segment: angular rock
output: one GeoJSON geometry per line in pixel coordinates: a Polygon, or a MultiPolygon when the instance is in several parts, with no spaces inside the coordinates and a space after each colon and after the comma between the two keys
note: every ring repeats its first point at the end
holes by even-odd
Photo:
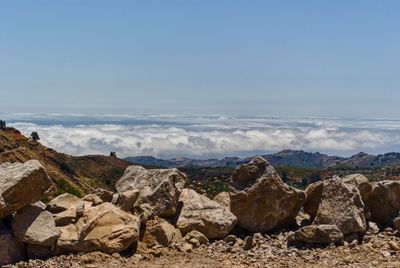
{"type": "Polygon", "coordinates": [[[361,198],[361,196],[358,190],[355,186],[345,183],[339,178],[334,178],[329,180],[324,181],[321,199],[318,209],[318,211],[313,222],[314,225],[320,225],[324,224],[331,225],[336,225],[343,234],[344,235],[355,233],[362,234],[366,232],[367,227],[364,212],[364,204],[361,198]]]}
{"type": "Polygon", "coordinates": [[[68,193],[64,193],[64,194],[58,196],[52,200],[47,204],[46,210],[47,210],[54,214],[62,212],[67,210],[73,207],[77,208],[75,207],[82,201],[77,197],[68,193]]]}
{"type": "Polygon", "coordinates": [[[232,183],[233,187],[234,187],[239,190],[243,190],[247,187],[249,187],[255,183],[257,179],[261,177],[265,172],[268,165],[267,161],[263,158],[260,156],[256,156],[258,157],[253,158],[251,162],[250,163],[241,165],[242,166],[237,167],[232,177],[233,182],[232,183]]]}
{"type": "Polygon", "coordinates": [[[313,183],[308,186],[305,191],[306,197],[306,202],[305,202],[303,207],[304,211],[305,214],[309,215],[310,220],[313,221],[317,214],[319,206],[321,201],[324,181],[319,181],[314,183],[313,183]]]}
{"type": "Polygon", "coordinates": [[[11,232],[12,231],[4,230],[0,230],[0,265],[5,265],[14,263],[20,261],[24,259],[24,251],[23,244],[16,241],[11,232]]]}
{"type": "Polygon", "coordinates": [[[55,243],[59,236],[52,214],[44,209],[45,205],[41,202],[36,203],[28,206],[18,211],[14,218],[12,222],[12,229],[15,236],[18,241],[36,245],[52,247],[55,243]]]}
{"type": "Polygon", "coordinates": [[[372,191],[372,185],[369,181],[364,175],[360,174],[351,174],[353,175],[348,175],[344,177],[342,179],[344,183],[350,184],[356,186],[360,193],[362,198],[363,202],[368,199],[372,191]]]}
{"type": "Polygon", "coordinates": [[[14,164],[7,163],[0,165],[0,218],[3,218],[32,203],[34,203],[46,197],[54,190],[54,186],[45,169],[37,160],[31,160],[24,163],[12,163],[14,164]]]}
{"type": "Polygon", "coordinates": [[[119,194],[132,190],[139,190],[140,192],[139,196],[134,205],[133,210],[134,212],[139,213],[143,212],[142,204],[147,204],[152,208],[151,216],[170,217],[174,216],[176,212],[177,203],[181,192],[186,182],[186,175],[177,169],[155,169],[147,170],[140,166],[131,166],[126,169],[124,174],[116,184],[116,188],[119,194]]]}
{"type": "Polygon", "coordinates": [[[209,243],[209,241],[207,237],[199,231],[194,230],[190,232],[183,238],[183,241],[187,242],[197,247],[198,247],[201,245],[209,243]]]}
{"type": "Polygon", "coordinates": [[[80,200],[85,201],[92,203],[92,205],[96,206],[100,204],[104,203],[104,202],[100,197],[95,194],[89,194],[85,196],[80,200]]]}
{"type": "Polygon", "coordinates": [[[117,195],[114,202],[112,202],[123,210],[128,212],[132,211],[135,203],[138,200],[140,192],[139,190],[135,189],[136,190],[131,190],[123,192],[117,195]]]}
{"type": "Polygon", "coordinates": [[[137,217],[122,210],[110,203],[104,203],[93,207],[85,207],[83,216],[74,224],[72,224],[58,228],[60,232],[60,237],[57,242],[57,252],[85,252],[100,251],[111,254],[116,252],[120,252],[125,250],[139,239],[140,221],[137,217]]]}
{"type": "Polygon", "coordinates": [[[366,201],[365,199],[366,206],[370,214],[370,219],[384,227],[388,226],[392,226],[394,219],[399,216],[400,204],[400,181],[389,181],[387,180],[374,183],[372,191],[366,201]]]}
{"type": "Polygon", "coordinates": [[[312,225],[303,227],[297,231],[288,236],[288,243],[298,243],[315,244],[328,245],[332,244],[339,245],[344,245],[344,237],[340,230],[338,229],[336,225],[312,225]]]}
{"type": "Polygon", "coordinates": [[[92,193],[100,197],[103,201],[104,202],[111,202],[114,193],[111,191],[100,188],[96,188],[92,193]]]}
{"type": "Polygon", "coordinates": [[[229,209],[230,211],[230,205],[231,201],[229,192],[221,192],[213,198],[213,200],[223,205],[229,209]]]}
{"type": "Polygon", "coordinates": [[[237,218],[225,207],[219,203],[212,200],[205,196],[201,195],[190,189],[184,189],[181,194],[179,201],[182,206],[177,219],[176,225],[184,235],[194,230],[201,232],[209,239],[216,238],[223,238],[231,232],[237,222],[237,218]]]}
{"type": "Polygon", "coordinates": [[[238,219],[238,225],[252,232],[259,232],[263,233],[282,228],[292,222],[298,214],[306,199],[304,192],[293,188],[283,183],[273,167],[264,158],[258,157],[247,165],[243,165],[237,169],[232,177],[233,181],[232,185],[240,188],[234,188],[230,195],[231,199],[231,211],[238,219]],[[260,175],[262,176],[254,180],[254,177],[260,175]]]}
{"type": "Polygon", "coordinates": [[[146,244],[148,248],[154,247],[155,246],[160,245],[167,248],[170,244],[179,242],[182,238],[181,232],[172,225],[165,220],[156,217],[156,219],[148,221],[146,224],[146,228],[144,236],[142,242],[146,244]]]}

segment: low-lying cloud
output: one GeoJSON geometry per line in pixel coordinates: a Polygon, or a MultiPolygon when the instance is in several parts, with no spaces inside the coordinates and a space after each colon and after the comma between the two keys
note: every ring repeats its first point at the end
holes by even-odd
{"type": "Polygon", "coordinates": [[[245,156],[263,152],[274,152],[286,149],[297,149],[342,155],[348,155],[361,151],[375,153],[398,150],[400,145],[400,121],[384,120],[301,119],[291,118],[287,119],[261,118],[231,118],[217,117],[213,118],[191,117],[179,117],[173,118],[152,117],[145,120],[120,121],[116,120],[89,120],[85,119],[85,123],[63,124],[43,124],[34,120],[21,122],[17,120],[10,123],[27,135],[33,131],[38,131],[43,144],[59,151],[74,155],[97,154],[106,154],[115,150],[120,157],[143,155],[149,155],[165,158],[183,156],[201,158],[230,156],[234,155],[245,156]]]}

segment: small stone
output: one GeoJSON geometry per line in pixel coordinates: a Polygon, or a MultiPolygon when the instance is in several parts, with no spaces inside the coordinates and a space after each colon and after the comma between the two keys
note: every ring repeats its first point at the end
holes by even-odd
{"type": "Polygon", "coordinates": [[[396,251],[400,251],[400,247],[399,244],[393,241],[390,241],[388,244],[391,249],[391,250],[396,251]]]}
{"type": "Polygon", "coordinates": [[[227,235],[229,236],[225,237],[224,241],[229,244],[235,244],[237,240],[237,237],[233,235],[227,235]]]}
{"type": "Polygon", "coordinates": [[[254,242],[252,237],[248,236],[245,239],[243,249],[245,250],[249,250],[253,248],[253,246],[254,242]]]}
{"type": "Polygon", "coordinates": [[[383,257],[387,258],[391,256],[390,252],[388,251],[382,251],[381,253],[383,257]]]}

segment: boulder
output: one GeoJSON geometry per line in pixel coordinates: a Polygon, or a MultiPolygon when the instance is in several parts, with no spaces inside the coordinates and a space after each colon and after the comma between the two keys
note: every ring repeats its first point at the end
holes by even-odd
{"type": "Polygon", "coordinates": [[[37,202],[22,209],[17,212],[12,222],[12,229],[15,236],[18,241],[41,246],[45,246],[52,247],[55,243],[59,236],[53,217],[51,213],[45,210],[46,205],[41,202],[37,202]]]}
{"type": "Polygon", "coordinates": [[[184,189],[181,194],[179,199],[180,205],[180,210],[177,215],[176,225],[184,235],[194,230],[201,232],[209,239],[218,238],[223,238],[231,232],[237,222],[237,218],[225,207],[219,203],[212,200],[205,196],[201,195],[190,189],[184,189]]]}
{"type": "Polygon", "coordinates": [[[14,263],[20,261],[24,259],[24,248],[22,243],[17,242],[12,234],[9,230],[0,229],[0,266],[14,263]]]}
{"type": "Polygon", "coordinates": [[[0,218],[3,218],[32,203],[34,203],[46,197],[54,190],[54,186],[45,169],[37,160],[31,160],[24,163],[7,163],[0,165],[0,218]]]}
{"type": "Polygon", "coordinates": [[[314,183],[313,183],[308,186],[305,191],[306,197],[306,201],[303,207],[304,211],[305,214],[309,215],[310,220],[313,221],[316,217],[321,200],[322,196],[323,186],[324,181],[319,181],[314,183]]]}
{"type": "Polygon", "coordinates": [[[371,221],[373,221],[377,223],[383,227],[392,226],[394,219],[399,216],[400,204],[400,181],[389,181],[387,180],[374,183],[373,186],[372,191],[368,198],[365,200],[366,206],[370,214],[371,221]]]}
{"type": "Polygon", "coordinates": [[[230,195],[231,203],[231,211],[238,219],[238,225],[252,232],[259,232],[263,233],[282,228],[293,222],[295,218],[298,214],[306,199],[305,192],[290,187],[283,182],[274,169],[265,159],[258,157],[248,164],[237,168],[232,178],[232,191],[230,195]],[[253,179],[256,175],[261,177],[253,179]]]}
{"type": "Polygon", "coordinates": [[[109,254],[123,251],[130,247],[133,243],[138,241],[139,237],[140,223],[139,218],[124,211],[110,203],[103,203],[95,207],[85,206],[84,213],[75,224],[71,224],[58,228],[60,232],[60,237],[57,242],[57,253],[76,252],[84,252],[101,251],[109,254]]]}
{"type": "Polygon", "coordinates": [[[100,198],[100,197],[95,194],[89,194],[85,196],[80,200],[92,203],[92,205],[96,206],[101,204],[105,202],[100,198]]]}
{"type": "Polygon", "coordinates": [[[153,220],[151,220],[146,223],[146,229],[143,238],[141,242],[145,243],[149,249],[150,248],[159,245],[166,247],[173,243],[176,243],[183,239],[180,230],[175,228],[174,226],[165,220],[164,220],[157,217],[153,220]]]}
{"type": "Polygon", "coordinates": [[[320,225],[324,224],[331,225],[336,225],[343,234],[344,235],[355,233],[364,234],[367,228],[364,212],[364,204],[361,198],[361,196],[357,188],[352,185],[344,183],[340,178],[337,177],[332,179],[324,181],[321,199],[316,216],[313,222],[314,225],[320,225]]]}
{"type": "Polygon", "coordinates": [[[142,204],[146,204],[150,206],[152,210],[150,216],[171,217],[176,214],[176,209],[179,197],[186,181],[186,175],[177,169],[155,169],[147,170],[140,166],[128,166],[124,174],[116,184],[116,188],[119,194],[132,190],[139,190],[140,193],[138,198],[134,204],[133,211],[137,213],[142,213],[143,209],[141,208],[142,204]]]}
{"type": "Polygon", "coordinates": [[[229,192],[222,192],[218,194],[212,199],[215,201],[223,205],[229,209],[230,211],[230,205],[231,201],[229,192]]]}
{"type": "Polygon", "coordinates": [[[68,193],[64,193],[64,194],[58,196],[52,200],[47,204],[46,210],[50,211],[51,213],[56,214],[67,210],[71,208],[72,207],[76,207],[81,200],[77,197],[68,193]]]}
{"type": "Polygon", "coordinates": [[[288,243],[298,243],[313,244],[328,245],[332,244],[339,245],[344,245],[344,237],[343,235],[336,225],[310,225],[304,227],[293,233],[288,236],[288,243]]]}
{"type": "Polygon", "coordinates": [[[344,177],[342,179],[344,183],[350,184],[356,186],[359,191],[361,195],[363,202],[368,199],[372,191],[372,185],[369,181],[364,175],[360,174],[351,174],[353,175],[348,175],[344,177]]]}

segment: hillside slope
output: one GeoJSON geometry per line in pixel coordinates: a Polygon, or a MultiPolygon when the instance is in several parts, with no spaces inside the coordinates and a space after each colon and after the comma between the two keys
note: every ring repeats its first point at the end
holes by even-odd
{"type": "Polygon", "coordinates": [[[57,152],[40,144],[22,135],[17,129],[11,128],[0,130],[0,163],[11,162],[25,162],[31,159],[38,159],[46,168],[50,176],[57,186],[57,194],[65,192],[69,192],[79,196],[83,195],[91,191],[95,188],[99,187],[113,189],[115,181],[119,179],[123,173],[125,169],[131,163],[117,158],[99,155],[85,156],[77,157],[57,152]]]}

